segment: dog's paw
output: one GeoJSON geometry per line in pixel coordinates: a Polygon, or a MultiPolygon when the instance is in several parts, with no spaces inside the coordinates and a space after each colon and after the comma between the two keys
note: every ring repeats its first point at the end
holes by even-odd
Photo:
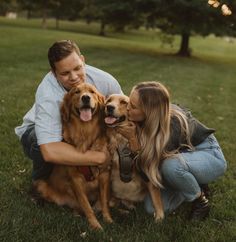
{"type": "Polygon", "coordinates": [[[92,222],[94,223],[90,223],[90,228],[91,226],[92,230],[101,231],[103,231],[103,229],[99,222],[92,222]]]}
{"type": "Polygon", "coordinates": [[[113,223],[113,219],[112,219],[110,214],[106,214],[102,216],[104,217],[103,218],[105,222],[110,224],[113,223]]]}
{"type": "Polygon", "coordinates": [[[164,212],[162,211],[158,213],[156,212],[154,212],[154,216],[155,222],[161,222],[164,218],[164,212]]]}
{"type": "Polygon", "coordinates": [[[121,200],[121,205],[123,205],[126,209],[131,210],[135,210],[136,208],[136,204],[134,202],[126,200],[121,200]]]}
{"type": "Polygon", "coordinates": [[[92,208],[93,208],[94,212],[97,213],[101,211],[102,211],[100,200],[97,200],[95,204],[94,204],[92,208]]]}

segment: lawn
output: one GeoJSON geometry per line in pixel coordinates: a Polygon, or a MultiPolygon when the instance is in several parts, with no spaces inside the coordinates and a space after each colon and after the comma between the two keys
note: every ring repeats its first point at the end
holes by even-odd
{"type": "MultiPolygon", "coordinates": [[[[179,41],[177,37],[172,48],[168,46],[162,47],[157,34],[148,32],[145,39],[145,31],[128,33],[123,35],[111,33],[106,38],[97,36],[93,33],[82,33],[66,31],[69,27],[59,31],[54,29],[46,30],[40,29],[36,23],[23,21],[18,25],[16,21],[10,22],[0,18],[0,29],[1,33],[0,46],[0,153],[0,241],[125,241],[176,241],[180,242],[203,241],[213,242],[218,241],[236,241],[236,197],[235,193],[236,183],[236,158],[235,139],[236,127],[235,123],[236,73],[236,39],[232,44],[223,39],[210,36],[206,38],[198,37],[191,38],[191,47],[193,51],[193,57],[189,59],[165,54],[177,51],[179,41]],[[57,39],[72,39],[77,42],[86,58],[87,63],[107,71],[117,78],[126,94],[128,94],[133,85],[139,81],[158,80],[165,84],[171,92],[173,102],[180,103],[190,108],[197,117],[208,126],[216,128],[216,135],[224,151],[228,164],[228,170],[224,176],[210,185],[212,195],[210,199],[211,205],[211,212],[206,221],[199,223],[187,221],[186,217],[188,213],[189,205],[185,204],[172,215],[168,216],[161,224],[155,224],[152,217],[146,214],[141,203],[136,211],[127,216],[121,215],[114,209],[112,213],[115,223],[111,225],[103,224],[105,232],[95,232],[88,229],[88,225],[85,219],[74,215],[69,209],[50,204],[41,207],[33,203],[27,193],[30,187],[31,161],[24,156],[19,141],[14,133],[14,127],[21,124],[23,116],[34,102],[34,93],[43,76],[50,69],[47,60],[47,48],[57,39]]],[[[69,26],[68,22],[63,25],[69,26]]]]}

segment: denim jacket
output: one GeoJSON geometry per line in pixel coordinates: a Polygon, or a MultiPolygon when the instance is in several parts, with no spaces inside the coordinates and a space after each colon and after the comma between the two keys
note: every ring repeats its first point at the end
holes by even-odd
{"type": "MultiPolygon", "coordinates": [[[[178,109],[179,111],[184,112],[186,116],[187,116],[190,133],[190,140],[193,146],[196,146],[201,143],[211,134],[215,132],[215,129],[209,128],[207,127],[194,117],[192,115],[190,111],[177,105],[172,104],[172,108],[178,109]]],[[[181,151],[185,151],[187,147],[187,143],[186,138],[183,134],[181,134],[180,124],[177,118],[175,117],[171,117],[170,126],[170,137],[169,141],[167,145],[167,150],[171,151],[177,149],[181,151]]]]}

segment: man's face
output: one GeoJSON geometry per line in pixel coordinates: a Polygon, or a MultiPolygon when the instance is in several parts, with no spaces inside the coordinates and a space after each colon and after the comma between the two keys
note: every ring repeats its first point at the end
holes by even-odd
{"type": "Polygon", "coordinates": [[[65,89],[69,90],[73,87],[81,83],[84,83],[86,79],[85,67],[84,58],[82,55],[80,57],[76,52],[72,52],[70,55],[60,61],[56,62],[55,63],[55,71],[53,72],[58,81],[65,87],[65,89]]]}

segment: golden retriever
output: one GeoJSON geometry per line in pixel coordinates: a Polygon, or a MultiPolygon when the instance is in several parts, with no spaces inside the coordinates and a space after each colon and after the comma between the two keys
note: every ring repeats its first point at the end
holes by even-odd
{"type": "Polygon", "coordinates": [[[126,125],[128,125],[127,110],[127,105],[129,101],[128,97],[124,95],[113,94],[106,99],[105,106],[105,122],[108,127],[107,131],[110,141],[109,148],[114,155],[112,159],[111,183],[112,191],[112,195],[116,198],[121,199],[124,204],[132,207],[132,203],[129,202],[138,202],[142,201],[149,191],[151,196],[155,212],[154,216],[156,221],[158,221],[164,218],[164,213],[162,201],[161,199],[160,188],[156,187],[150,182],[144,182],[144,179],[140,176],[140,172],[138,171],[135,163],[135,159],[132,155],[131,151],[128,147],[128,140],[115,130],[115,127],[126,125]],[[122,164],[119,158],[118,152],[116,152],[117,149],[126,154],[122,159],[128,159],[124,161],[127,164],[122,164]],[[126,171],[121,171],[121,163],[125,170],[126,171]],[[130,162],[133,162],[132,166],[130,168],[130,162]],[[131,176],[129,178],[129,168],[131,176]]]}
{"type": "MultiPolygon", "coordinates": [[[[112,220],[109,210],[109,191],[110,175],[109,164],[101,168],[93,166],[83,167],[74,166],[54,165],[53,172],[47,180],[40,180],[35,183],[36,188],[43,198],[59,205],[66,205],[77,211],[84,213],[88,220],[90,225],[94,229],[102,229],[102,227],[98,221],[92,208],[90,202],[94,202],[99,199],[104,220],[110,224],[112,220]],[[86,169],[86,173],[82,171],[86,169]]],[[[104,124],[104,118],[103,114],[104,110],[104,97],[97,91],[95,87],[87,83],[83,83],[71,89],[64,97],[61,109],[63,132],[63,137],[66,142],[74,146],[81,152],[85,152],[89,149],[94,150],[108,152],[107,147],[107,139],[104,124]]]]}

